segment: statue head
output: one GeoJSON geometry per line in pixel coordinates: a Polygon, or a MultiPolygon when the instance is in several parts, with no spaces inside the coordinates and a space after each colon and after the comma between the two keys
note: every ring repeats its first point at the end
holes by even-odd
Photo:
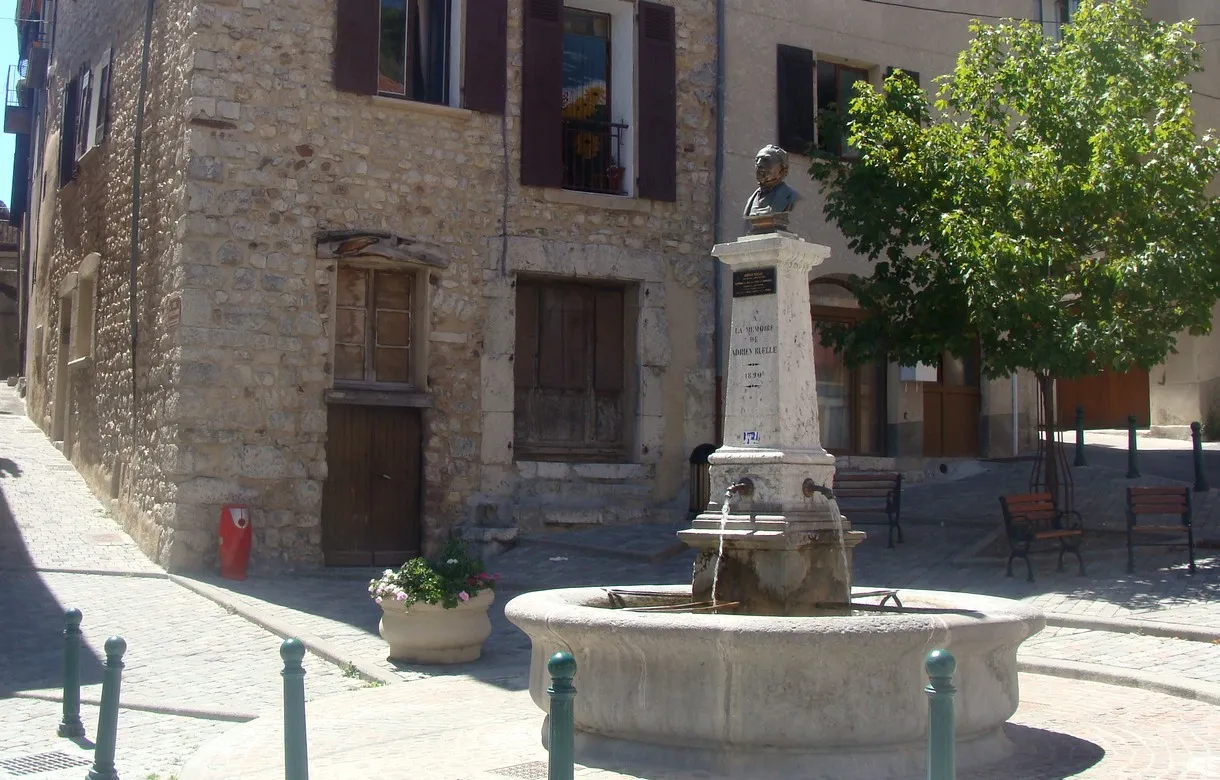
{"type": "Polygon", "coordinates": [[[758,151],[755,158],[756,180],[763,189],[769,189],[777,185],[785,179],[789,170],[789,155],[785,150],[773,144],[769,144],[758,151]]]}

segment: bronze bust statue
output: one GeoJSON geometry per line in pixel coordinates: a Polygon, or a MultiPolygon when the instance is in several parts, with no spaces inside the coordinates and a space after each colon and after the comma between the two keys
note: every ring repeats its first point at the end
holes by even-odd
{"type": "Polygon", "coordinates": [[[801,198],[799,193],[784,182],[789,169],[789,155],[785,150],[775,145],[767,145],[760,150],[755,158],[756,176],[759,186],[747,202],[743,215],[751,227],[751,233],[758,234],[787,230],[790,212],[801,198]]]}

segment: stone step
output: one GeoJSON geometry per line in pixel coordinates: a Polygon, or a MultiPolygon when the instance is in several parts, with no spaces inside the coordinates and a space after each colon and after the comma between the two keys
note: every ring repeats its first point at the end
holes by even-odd
{"type": "Polygon", "coordinates": [[[650,483],[609,483],[551,480],[535,480],[526,482],[519,482],[516,487],[516,497],[518,502],[525,503],[576,500],[636,500],[647,501],[652,495],[653,489],[650,483]]]}
{"type": "Polygon", "coordinates": [[[555,527],[614,525],[637,525],[679,521],[683,515],[682,511],[664,507],[653,507],[643,502],[632,501],[617,503],[553,503],[533,505],[519,504],[512,509],[515,526],[524,530],[536,530],[555,527]]]}

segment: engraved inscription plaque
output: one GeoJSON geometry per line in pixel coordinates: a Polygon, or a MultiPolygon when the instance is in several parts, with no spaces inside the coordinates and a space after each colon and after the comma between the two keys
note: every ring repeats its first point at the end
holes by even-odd
{"type": "Polygon", "coordinates": [[[737,298],[772,294],[776,294],[776,269],[772,267],[734,272],[732,280],[732,297],[737,298]]]}

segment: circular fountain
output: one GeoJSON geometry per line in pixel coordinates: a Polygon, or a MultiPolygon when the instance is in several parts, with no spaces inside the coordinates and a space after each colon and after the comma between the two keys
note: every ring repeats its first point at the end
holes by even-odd
{"type": "Polygon", "coordinates": [[[1006,599],[933,591],[901,591],[901,607],[888,605],[894,592],[852,589],[851,549],[865,537],[841,516],[831,490],[835,460],[820,446],[808,290],[809,273],[829,252],[788,234],[770,233],[716,246],[714,253],[733,269],[733,306],[722,447],[709,458],[713,495],[725,495],[679,536],[699,552],[691,585],[585,588],[528,593],[508,603],[505,615],[532,638],[531,696],[546,711],[547,659],[558,650],[570,651],[577,661],[575,716],[577,761],[610,767],[699,770],[741,780],[867,780],[918,775],[924,760],[927,723],[924,658],[931,649],[949,649],[956,658],[958,767],[1000,761],[1011,748],[1000,727],[1019,706],[1016,649],[1046,624],[1040,610],[1006,599]]]}

